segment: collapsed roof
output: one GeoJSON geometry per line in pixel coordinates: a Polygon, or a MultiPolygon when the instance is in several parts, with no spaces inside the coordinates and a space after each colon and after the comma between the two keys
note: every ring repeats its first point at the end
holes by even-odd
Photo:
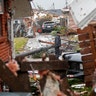
{"type": "Polygon", "coordinates": [[[70,5],[70,11],[74,20],[74,21],[78,27],[82,29],[88,25],[91,20],[94,20],[92,19],[96,17],[96,0],[74,0],[70,5]]]}

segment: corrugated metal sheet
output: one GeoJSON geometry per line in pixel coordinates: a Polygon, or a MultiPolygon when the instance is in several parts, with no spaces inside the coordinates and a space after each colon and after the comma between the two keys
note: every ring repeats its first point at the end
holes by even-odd
{"type": "Polygon", "coordinates": [[[77,26],[82,29],[86,26],[87,26],[87,25],[96,15],[96,0],[74,0],[70,5],[70,9],[71,7],[70,11],[77,26]]]}
{"type": "Polygon", "coordinates": [[[31,5],[29,1],[30,0],[12,0],[12,7],[14,10],[14,19],[18,19],[19,18],[31,16],[31,12],[32,10],[31,5]]]}

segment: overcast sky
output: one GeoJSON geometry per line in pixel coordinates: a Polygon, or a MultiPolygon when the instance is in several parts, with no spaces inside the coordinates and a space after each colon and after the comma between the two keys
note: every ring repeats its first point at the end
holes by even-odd
{"type": "Polygon", "coordinates": [[[32,4],[34,9],[34,7],[37,7],[37,5],[38,5],[45,9],[50,9],[54,8],[55,6],[55,9],[61,9],[65,7],[66,5],[66,1],[69,3],[73,1],[71,0],[33,0],[34,4],[32,4]],[[53,3],[54,3],[54,7],[53,8],[53,3]],[[34,6],[34,5],[35,5],[36,6],[34,6]]]}

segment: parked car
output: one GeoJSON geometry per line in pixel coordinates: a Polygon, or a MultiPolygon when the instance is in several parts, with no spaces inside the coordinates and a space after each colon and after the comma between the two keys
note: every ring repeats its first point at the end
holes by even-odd
{"type": "Polygon", "coordinates": [[[43,21],[42,28],[42,32],[51,32],[54,28],[56,25],[56,23],[52,21],[45,21],[44,23],[43,21]]]}

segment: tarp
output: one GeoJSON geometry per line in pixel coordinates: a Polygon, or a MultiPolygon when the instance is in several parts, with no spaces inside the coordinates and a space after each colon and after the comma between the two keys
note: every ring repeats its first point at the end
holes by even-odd
{"type": "Polygon", "coordinates": [[[14,14],[13,18],[16,19],[24,17],[32,16],[31,15],[32,8],[30,3],[29,0],[12,0],[12,8],[14,12],[14,14]]]}
{"type": "Polygon", "coordinates": [[[70,5],[70,11],[77,26],[82,29],[86,26],[87,26],[90,21],[96,16],[96,0],[74,0],[70,5]]]}

